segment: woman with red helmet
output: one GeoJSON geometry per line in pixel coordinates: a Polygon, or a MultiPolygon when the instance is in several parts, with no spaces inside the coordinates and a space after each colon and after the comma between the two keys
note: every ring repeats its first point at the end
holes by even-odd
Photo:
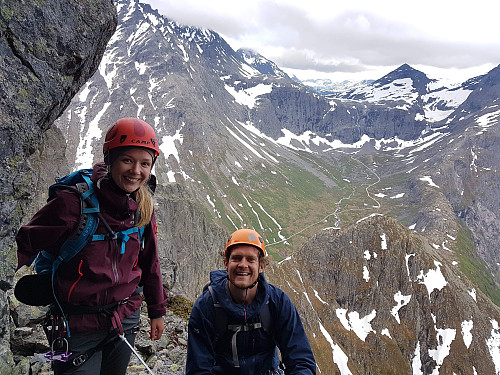
{"type": "MultiPolygon", "coordinates": [[[[89,242],[72,258],[58,268],[53,281],[54,296],[61,304],[71,335],[67,337],[69,358],[65,361],[53,361],[55,374],[125,374],[140,320],[140,308],[143,300],[142,293],[147,304],[151,327],[150,338],[158,341],[164,330],[163,316],[166,312],[166,295],[162,282],[157,249],[156,226],[152,195],[155,179],[151,172],[159,152],[158,140],[152,127],[141,119],[124,118],[111,125],[106,134],[103,149],[105,162],[94,165],[90,179],[98,201],[101,218],[94,235],[97,239],[89,242]],[[122,234],[118,238],[109,233],[122,234]]],[[[71,189],[60,189],[34,217],[29,223],[21,228],[17,236],[19,267],[27,263],[42,249],[57,258],[61,246],[75,231],[80,224],[81,210],[81,197],[71,189]]]]}

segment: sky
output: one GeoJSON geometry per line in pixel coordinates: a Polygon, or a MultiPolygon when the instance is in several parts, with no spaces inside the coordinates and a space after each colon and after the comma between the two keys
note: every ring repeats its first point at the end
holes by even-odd
{"type": "Polygon", "coordinates": [[[139,0],[150,5],[168,18],[181,24],[210,29],[220,34],[234,49],[243,48],[251,49],[273,61],[289,74],[295,74],[299,79],[317,78],[329,78],[335,81],[369,79],[378,79],[405,63],[424,72],[431,78],[442,78],[457,82],[485,73],[500,64],[500,3],[496,0],[480,0],[461,2],[454,0],[427,0],[411,1],[389,0],[254,0],[250,1],[230,0],[139,0]]]}

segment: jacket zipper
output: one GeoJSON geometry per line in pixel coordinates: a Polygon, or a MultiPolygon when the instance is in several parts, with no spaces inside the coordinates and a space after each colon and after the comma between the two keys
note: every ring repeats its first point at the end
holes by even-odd
{"type": "Polygon", "coordinates": [[[112,268],[115,281],[115,285],[118,285],[119,280],[119,276],[117,268],[117,258],[119,250],[118,248],[117,239],[115,239],[113,240],[114,248],[113,255],[112,268]]]}

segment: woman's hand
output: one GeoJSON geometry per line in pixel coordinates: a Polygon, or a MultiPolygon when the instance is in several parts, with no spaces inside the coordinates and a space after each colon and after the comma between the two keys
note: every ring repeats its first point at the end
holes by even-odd
{"type": "Polygon", "coordinates": [[[151,341],[152,340],[159,340],[161,337],[164,330],[164,322],[163,317],[159,317],[161,318],[151,319],[150,323],[151,329],[149,332],[151,341]]]}

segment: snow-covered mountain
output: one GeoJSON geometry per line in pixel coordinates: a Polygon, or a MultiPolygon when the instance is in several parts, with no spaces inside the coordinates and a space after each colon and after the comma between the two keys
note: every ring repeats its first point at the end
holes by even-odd
{"type": "Polygon", "coordinates": [[[292,79],[303,84],[311,89],[316,92],[323,95],[330,95],[333,97],[338,97],[346,92],[351,91],[359,87],[363,87],[373,82],[375,80],[370,80],[352,81],[346,80],[338,82],[328,78],[315,78],[317,79],[310,78],[304,79],[300,79],[295,76],[292,76],[292,79]]]}
{"type": "Polygon", "coordinates": [[[282,78],[287,77],[287,74],[282,70],[272,61],[266,58],[255,51],[243,49],[239,49],[237,52],[243,61],[244,61],[249,65],[253,67],[262,74],[272,75],[278,77],[282,78]]]}
{"type": "Polygon", "coordinates": [[[117,0],[119,23],[97,72],[78,93],[57,124],[68,139],[67,157],[76,168],[87,167],[99,159],[103,133],[117,118],[129,116],[141,117],[156,127],[162,153],[154,169],[160,185],[156,194],[162,267],[169,290],[193,298],[200,293],[210,269],[217,267],[217,252],[226,233],[244,225],[261,231],[276,262],[266,275],[288,292],[303,316],[322,373],[500,373],[499,308],[491,301],[500,302],[497,246],[500,242],[495,235],[500,229],[498,151],[500,66],[482,77],[475,77],[456,88],[444,88],[407,64],[368,85],[330,96],[321,95],[281,73],[279,68],[258,54],[233,50],[216,32],[177,24],[136,0],[117,0]]]}
{"type": "Polygon", "coordinates": [[[424,73],[413,68],[407,64],[404,64],[397,69],[376,81],[352,88],[347,87],[343,92],[330,94],[331,98],[340,98],[386,104],[392,106],[407,109],[415,106],[420,109],[420,117],[429,122],[436,122],[446,118],[461,104],[466,100],[468,96],[475,88],[481,77],[472,78],[461,84],[449,87],[437,80],[428,78],[424,73]]]}

